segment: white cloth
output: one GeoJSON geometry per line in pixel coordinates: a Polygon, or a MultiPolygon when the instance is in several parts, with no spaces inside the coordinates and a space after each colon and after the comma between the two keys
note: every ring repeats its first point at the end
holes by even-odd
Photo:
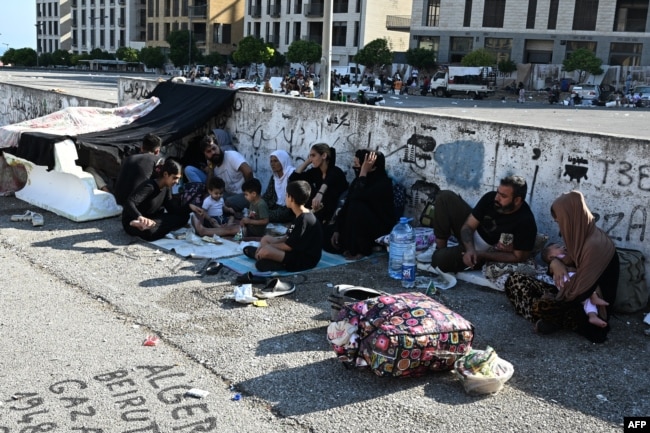
{"type": "Polygon", "coordinates": [[[295,167],[292,164],[291,156],[284,150],[279,149],[271,153],[271,156],[275,156],[279,161],[282,166],[284,176],[280,177],[273,173],[274,184],[277,197],[277,205],[286,206],[285,200],[286,196],[286,188],[288,181],[290,175],[295,171],[295,167]]]}
{"type": "Polygon", "coordinates": [[[244,176],[239,170],[240,166],[247,161],[245,159],[239,152],[232,150],[224,151],[224,159],[220,167],[215,166],[213,170],[214,175],[225,181],[225,192],[232,194],[237,194],[242,193],[242,186],[244,182],[244,176]]]}

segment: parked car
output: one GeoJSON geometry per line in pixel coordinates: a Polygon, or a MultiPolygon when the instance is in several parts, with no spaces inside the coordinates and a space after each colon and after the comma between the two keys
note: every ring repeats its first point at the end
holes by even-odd
{"type": "Polygon", "coordinates": [[[646,107],[650,106],[650,85],[638,85],[632,90],[632,94],[636,103],[637,107],[646,107]]]}
{"type": "Polygon", "coordinates": [[[600,86],[593,84],[581,83],[573,86],[572,91],[579,95],[583,100],[599,100],[601,92],[600,90],[600,86]]]}

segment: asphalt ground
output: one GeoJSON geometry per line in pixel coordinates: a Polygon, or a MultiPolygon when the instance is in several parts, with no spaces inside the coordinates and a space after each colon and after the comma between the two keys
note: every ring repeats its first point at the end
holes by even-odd
{"type": "Polygon", "coordinates": [[[79,224],[42,210],[46,224],[35,228],[28,222],[12,222],[10,216],[37,209],[11,196],[0,199],[0,432],[74,431],[101,432],[180,431],[251,432],[431,432],[599,432],[622,431],[624,416],[650,416],[649,342],[642,313],[614,317],[608,342],[597,346],[574,334],[563,332],[546,337],[535,334],[530,323],[517,316],[503,293],[462,282],[434,297],[472,322],[476,328],[474,348],[485,349],[488,345],[516,368],[512,378],[498,395],[474,397],[466,394],[459,381],[447,372],[409,379],[380,378],[366,370],[347,370],[339,363],[325,338],[331,310],[327,298],[333,284],[355,284],[397,293],[405,290],[387,275],[385,254],[323,271],[311,271],[286,279],[297,284],[296,293],[268,301],[269,307],[242,305],[225,298],[234,291],[236,274],[226,269],[214,277],[201,274],[208,260],[185,259],[124,234],[118,217],[79,224]],[[202,399],[184,396],[189,387],[210,392],[202,399]],[[156,347],[142,345],[149,334],[161,338],[156,347]]]}
{"type": "Polygon", "coordinates": [[[298,285],[295,294],[269,300],[267,308],[243,305],[225,298],[234,291],[236,274],[226,269],[216,276],[201,275],[207,261],[182,258],[124,234],[118,217],[79,224],[45,211],[43,227],[9,220],[12,215],[35,209],[13,197],[0,197],[0,345],[0,431],[74,431],[133,432],[137,431],[296,432],[428,432],[520,432],[619,432],[625,416],[650,416],[648,344],[641,313],[613,318],[609,340],[597,346],[574,334],[563,332],[549,336],[535,335],[531,324],[517,316],[503,293],[462,282],[434,297],[475,324],[475,349],[490,347],[515,366],[515,374],[498,395],[467,396],[460,382],[447,372],[410,379],[379,378],[367,370],[348,370],[339,363],[325,338],[331,310],[327,298],[333,284],[355,284],[397,293],[405,290],[387,275],[385,254],[322,271],[311,271],[286,279],[298,285]],[[201,400],[183,396],[189,387],[210,392],[201,400]],[[158,347],[142,346],[148,335],[160,337],[158,347]]]}

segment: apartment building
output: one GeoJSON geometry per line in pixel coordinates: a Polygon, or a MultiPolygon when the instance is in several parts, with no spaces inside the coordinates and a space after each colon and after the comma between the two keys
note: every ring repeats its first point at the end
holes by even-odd
{"type": "Polygon", "coordinates": [[[37,50],[42,53],[50,53],[60,49],[76,53],[86,53],[98,48],[103,51],[114,52],[120,47],[125,46],[139,49],[144,46],[146,15],[146,0],[36,0],[36,8],[37,50]]]}
{"type": "Polygon", "coordinates": [[[146,46],[159,46],[165,48],[169,46],[166,41],[167,36],[173,31],[190,29],[192,40],[203,54],[218,53],[229,56],[234,50],[234,45],[242,38],[243,30],[245,0],[147,0],[146,37],[146,46]]]}
{"type": "MultiPolygon", "coordinates": [[[[368,43],[379,38],[387,38],[393,51],[406,51],[409,47],[409,35],[406,29],[387,29],[386,21],[388,16],[400,14],[410,16],[412,0],[384,0],[380,1],[360,0],[332,0],[333,13],[332,18],[332,65],[346,65],[353,62],[352,57],[368,43]]],[[[322,45],[325,5],[323,0],[246,0],[245,27],[244,36],[254,36],[274,45],[281,53],[286,53],[289,46],[296,40],[312,40],[322,45]]]]}
{"type": "Polygon", "coordinates": [[[417,0],[413,0],[410,28],[411,47],[422,47],[432,49],[438,53],[438,63],[451,64],[460,62],[463,56],[477,48],[485,48],[493,52],[499,60],[510,59],[517,63],[544,63],[559,64],[576,49],[585,48],[593,51],[604,64],[626,66],[650,66],[650,26],[648,12],[649,0],[417,0]]]}

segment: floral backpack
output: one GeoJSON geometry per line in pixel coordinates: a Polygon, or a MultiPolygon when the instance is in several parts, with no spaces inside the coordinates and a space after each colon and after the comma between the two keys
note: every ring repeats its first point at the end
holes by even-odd
{"type": "Polygon", "coordinates": [[[391,295],[387,294],[345,305],[339,312],[338,320],[328,326],[328,339],[339,360],[347,367],[360,367],[367,366],[379,376],[412,377],[420,376],[430,371],[443,371],[452,369],[456,360],[470,352],[474,334],[474,326],[458,314],[424,294],[414,292],[391,295]]]}

